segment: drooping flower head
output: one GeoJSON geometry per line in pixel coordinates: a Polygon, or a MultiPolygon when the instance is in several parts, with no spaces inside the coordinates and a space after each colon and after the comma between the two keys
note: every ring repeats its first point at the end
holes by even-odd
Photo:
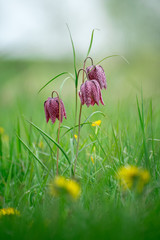
{"type": "Polygon", "coordinates": [[[54,124],[56,120],[56,117],[61,123],[63,120],[63,115],[66,119],[66,113],[64,105],[62,100],[60,98],[60,108],[61,118],[59,115],[59,98],[57,97],[51,98],[49,97],[44,103],[45,117],[46,115],[46,120],[47,124],[50,118],[53,124],[54,124]]]}
{"type": "Polygon", "coordinates": [[[91,104],[92,106],[96,103],[98,106],[99,104],[99,100],[103,106],[104,104],[101,93],[100,87],[98,82],[94,79],[95,80],[88,80],[83,83],[80,88],[79,95],[82,105],[86,104],[88,108],[91,104]]]}
{"type": "Polygon", "coordinates": [[[87,66],[86,71],[88,75],[89,80],[93,80],[93,79],[97,81],[99,84],[101,89],[105,88],[106,90],[107,86],[105,73],[102,67],[99,65],[93,66],[95,65],[92,65],[88,67],[87,66]]]}

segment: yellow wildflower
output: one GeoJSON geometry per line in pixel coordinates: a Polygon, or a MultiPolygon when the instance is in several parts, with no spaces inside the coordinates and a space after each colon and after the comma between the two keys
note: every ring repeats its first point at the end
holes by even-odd
{"type": "Polygon", "coordinates": [[[92,156],[91,155],[91,160],[94,165],[94,160],[92,156]]]}
{"type": "Polygon", "coordinates": [[[78,137],[75,133],[74,138],[77,140],[78,137]]]}
{"type": "Polygon", "coordinates": [[[101,120],[97,120],[99,121],[92,122],[92,126],[100,126],[101,122],[101,120]]]}
{"type": "Polygon", "coordinates": [[[4,209],[0,209],[0,218],[1,216],[10,215],[20,215],[20,212],[17,210],[13,208],[2,208],[4,209]]]}
{"type": "Polygon", "coordinates": [[[150,176],[148,171],[146,170],[139,169],[138,167],[134,166],[124,166],[126,167],[121,167],[118,172],[118,179],[120,180],[120,184],[121,184],[124,190],[129,189],[135,189],[139,192],[142,192],[145,184],[146,185],[149,182],[150,176]]]}
{"type": "Polygon", "coordinates": [[[65,193],[69,195],[74,199],[77,199],[80,195],[81,191],[80,186],[75,180],[71,179],[66,179],[65,177],[61,176],[57,176],[50,185],[50,193],[54,196],[59,196],[61,192],[62,193],[65,193]]]}
{"type": "Polygon", "coordinates": [[[77,199],[80,195],[81,189],[80,190],[80,185],[75,181],[71,179],[69,180],[67,180],[66,185],[66,189],[72,197],[73,199],[77,199]]]}
{"type": "Polygon", "coordinates": [[[0,127],[0,135],[3,135],[4,133],[4,128],[0,127]]]}

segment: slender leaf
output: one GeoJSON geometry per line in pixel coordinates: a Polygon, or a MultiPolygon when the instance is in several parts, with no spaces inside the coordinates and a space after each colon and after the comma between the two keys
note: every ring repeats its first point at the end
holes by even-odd
{"type": "Polygon", "coordinates": [[[63,81],[60,87],[60,93],[61,93],[64,85],[67,80],[71,78],[70,77],[66,77],[63,81]]]}
{"type": "Polygon", "coordinates": [[[71,42],[72,46],[73,54],[74,65],[75,77],[75,85],[77,88],[78,84],[78,80],[76,66],[76,56],[75,49],[72,37],[71,32],[68,25],[67,24],[67,28],[69,32],[71,42]]]}
{"type": "Polygon", "coordinates": [[[37,92],[39,93],[49,84],[57,78],[65,74],[68,74],[68,72],[63,72],[57,75],[46,83],[42,88],[41,86],[41,89],[37,92]]]}
{"type": "Polygon", "coordinates": [[[130,63],[128,61],[124,56],[120,55],[112,55],[108,56],[104,58],[97,63],[95,64],[98,65],[99,64],[103,61],[109,58],[116,57],[120,57],[128,64],[130,63]]]}
{"type": "Polygon", "coordinates": [[[95,135],[95,132],[91,126],[90,127],[91,129],[93,134],[95,137],[101,149],[105,156],[106,158],[107,156],[107,155],[98,137],[96,133],[95,135]]]}
{"type": "MultiPolygon", "coordinates": [[[[100,111],[96,111],[92,113],[86,118],[86,120],[82,123],[80,124],[81,128],[84,126],[82,125],[91,124],[93,123],[91,122],[87,122],[94,114],[98,114],[99,113],[103,115],[104,116],[106,115],[102,112],[100,111]]],[[[67,128],[69,129],[62,135],[62,137],[69,132],[75,128],[79,126],[79,125],[76,125],[70,128],[67,126],[63,126],[61,127],[67,128]]]]}
{"type": "MultiPolygon", "coordinates": [[[[18,158],[20,158],[22,154],[21,145],[20,141],[19,140],[18,138],[17,141],[17,152],[18,158]]],[[[17,132],[18,136],[21,136],[20,129],[21,131],[20,126],[19,117],[17,120],[17,132]]]]}
{"type": "Polygon", "coordinates": [[[62,147],[53,139],[46,133],[38,127],[33,123],[31,121],[27,120],[25,120],[29,123],[41,133],[45,136],[57,146],[61,151],[67,160],[69,164],[71,164],[68,156],[62,147]]]}
{"type": "Polygon", "coordinates": [[[86,118],[87,119],[83,122],[85,123],[94,115],[99,113],[100,114],[104,116],[106,115],[102,112],[100,111],[96,111],[92,113],[86,118]]]}
{"type": "Polygon", "coordinates": [[[90,43],[87,54],[88,55],[86,56],[87,58],[91,50],[93,42],[94,32],[96,30],[100,30],[98,29],[93,29],[92,31],[90,43]]]}
{"type": "MultiPolygon", "coordinates": [[[[72,127],[67,130],[62,136],[62,137],[75,128],[79,126],[80,125],[76,125],[72,127]]],[[[89,122],[87,123],[81,123],[80,126],[82,126],[86,124],[91,124],[93,122],[89,122]]]]}
{"type": "MultiPolygon", "coordinates": [[[[150,164],[147,150],[146,141],[145,131],[144,116],[143,101],[143,97],[141,94],[141,102],[142,100],[141,111],[140,108],[138,99],[136,96],[137,102],[137,106],[139,118],[142,132],[143,141],[143,145],[145,157],[145,160],[146,168],[150,168],[150,164]]],[[[142,95],[142,92],[141,93],[142,95]]]]}
{"type": "Polygon", "coordinates": [[[31,150],[24,142],[17,134],[17,137],[20,141],[25,147],[29,152],[30,154],[31,152],[31,154],[43,168],[48,172],[50,171],[48,169],[41,160],[34,154],[31,150]]]}

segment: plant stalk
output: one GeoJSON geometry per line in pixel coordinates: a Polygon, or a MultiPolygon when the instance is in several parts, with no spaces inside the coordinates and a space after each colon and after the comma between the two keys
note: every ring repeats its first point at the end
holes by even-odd
{"type": "MultiPolygon", "coordinates": [[[[58,98],[59,108],[59,123],[57,137],[57,141],[59,145],[60,139],[60,127],[62,119],[61,118],[61,104],[59,94],[58,95],[57,91],[53,91],[52,93],[52,97],[53,99],[53,95],[55,92],[58,98]]],[[[57,164],[56,175],[58,175],[58,171],[59,173],[58,168],[59,154],[59,149],[57,146],[57,162],[56,166],[57,164]]]]}
{"type": "MultiPolygon", "coordinates": [[[[80,132],[81,126],[80,128],[81,124],[80,126],[81,122],[81,118],[82,110],[82,104],[80,104],[79,118],[78,127],[78,136],[77,143],[76,154],[74,166],[74,176],[75,176],[77,161],[78,156],[79,144],[80,136],[80,132]]],[[[79,74],[81,70],[83,71],[82,80],[82,85],[84,82],[84,71],[86,73],[85,69],[85,65],[87,58],[86,58],[83,65],[83,69],[80,69],[78,72],[78,76],[76,77],[79,77],[79,74]]],[[[78,93],[77,94],[78,96],[78,93]]]]}

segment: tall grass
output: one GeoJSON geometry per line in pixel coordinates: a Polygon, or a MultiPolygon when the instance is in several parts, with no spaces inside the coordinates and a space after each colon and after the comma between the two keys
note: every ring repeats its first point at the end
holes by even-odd
{"type": "MultiPolygon", "coordinates": [[[[64,100],[67,111],[68,120],[61,125],[60,145],[56,143],[57,124],[46,126],[43,105],[43,101],[48,94],[44,91],[34,98],[32,92],[25,96],[19,96],[19,107],[17,111],[17,101],[13,102],[12,109],[5,112],[3,105],[4,113],[0,117],[5,133],[0,135],[0,208],[13,207],[19,210],[22,215],[16,216],[0,217],[0,239],[107,239],[159,239],[160,235],[159,224],[160,216],[159,211],[160,183],[159,179],[160,173],[160,166],[159,162],[160,152],[159,99],[151,99],[146,97],[145,85],[143,85],[143,94],[136,91],[134,95],[127,95],[123,89],[116,86],[109,80],[108,92],[103,95],[106,107],[94,107],[94,111],[84,107],[81,126],[81,135],[79,151],[79,160],[77,164],[77,180],[81,186],[81,196],[76,202],[62,196],[57,198],[50,195],[48,186],[56,172],[56,150],[58,145],[60,150],[59,173],[69,179],[71,172],[71,167],[73,156],[73,130],[75,125],[75,134],[78,126],[74,124],[73,115],[75,107],[69,95],[65,96],[64,100]],[[117,176],[117,172],[120,167],[126,165],[131,165],[149,169],[151,180],[140,195],[130,190],[124,192],[121,188],[117,176]],[[102,121],[97,132],[91,123],[100,119],[102,121]],[[117,99],[118,92],[122,90],[125,97],[117,99]],[[5,139],[5,134],[9,134],[9,140],[5,139]],[[90,160],[92,155],[94,163],[90,160]]],[[[35,93],[43,85],[42,80],[36,86],[35,93]]],[[[38,67],[32,66],[32,75],[38,67]]],[[[75,93],[69,87],[70,95],[75,93]]],[[[53,82],[55,88],[60,86],[53,82]]],[[[44,74],[45,79],[49,68],[44,74]]],[[[52,65],[49,71],[51,76],[52,65]]],[[[113,79],[110,72],[110,79],[113,79]]]]}

